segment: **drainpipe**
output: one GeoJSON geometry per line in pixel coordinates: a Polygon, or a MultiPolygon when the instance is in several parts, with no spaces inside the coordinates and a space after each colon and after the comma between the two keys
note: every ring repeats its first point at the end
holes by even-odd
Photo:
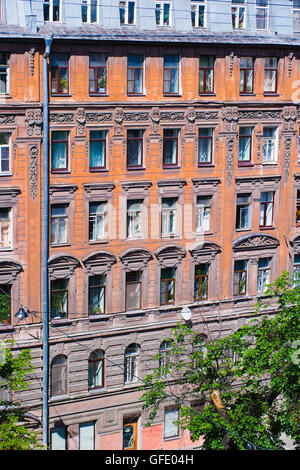
{"type": "Polygon", "coordinates": [[[42,301],[43,323],[43,421],[43,444],[48,447],[48,435],[49,429],[48,423],[49,419],[48,414],[48,388],[49,366],[48,333],[48,320],[49,316],[48,309],[49,304],[48,297],[48,261],[49,231],[48,227],[49,213],[49,152],[49,122],[48,118],[49,110],[48,59],[52,42],[52,38],[45,38],[45,51],[43,57],[43,177],[42,198],[43,202],[42,217],[42,301]]]}

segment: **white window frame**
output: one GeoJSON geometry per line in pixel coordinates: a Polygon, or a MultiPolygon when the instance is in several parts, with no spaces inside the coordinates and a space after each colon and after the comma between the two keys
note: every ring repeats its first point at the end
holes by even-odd
{"type": "Polygon", "coordinates": [[[10,67],[9,63],[10,55],[11,54],[3,52],[5,53],[3,54],[7,54],[8,57],[7,64],[0,64],[0,70],[2,71],[6,71],[7,80],[6,85],[6,89],[4,93],[0,93],[0,98],[2,94],[3,95],[8,95],[10,92],[10,67]]]}
{"type": "Polygon", "coordinates": [[[277,127],[265,126],[264,127],[264,128],[273,129],[274,131],[274,136],[272,137],[263,137],[262,159],[262,163],[265,164],[275,164],[277,163],[278,149],[278,131],[277,127]],[[265,155],[264,149],[266,145],[267,148],[267,155],[269,152],[269,148],[272,143],[273,143],[272,159],[264,159],[264,153],[265,155]]]}
{"type": "Polygon", "coordinates": [[[55,22],[53,21],[61,22],[61,0],[58,0],[59,7],[58,12],[59,10],[58,20],[54,20],[53,17],[53,8],[54,0],[44,0],[43,2],[43,6],[45,4],[49,4],[49,20],[45,20],[44,18],[44,22],[55,22]]]}
{"type": "MultiPolygon", "coordinates": [[[[82,23],[89,23],[96,24],[99,22],[99,5],[98,0],[96,0],[96,20],[92,22],[91,19],[92,8],[91,7],[92,0],[81,0],[81,7],[83,6],[87,6],[87,21],[85,22],[82,21],[82,23]]],[[[82,17],[82,11],[81,13],[81,19],[82,17]]]]}
{"type": "Polygon", "coordinates": [[[8,241],[8,245],[6,246],[2,246],[2,222],[0,219],[0,251],[4,251],[10,249],[12,249],[13,244],[12,241],[12,236],[13,232],[12,228],[13,222],[12,211],[12,207],[1,207],[1,209],[7,209],[8,211],[8,238],[7,236],[8,241]]]}
{"type": "MultiPolygon", "coordinates": [[[[120,23],[122,25],[135,25],[136,23],[136,3],[135,1],[127,0],[121,0],[119,3],[119,10],[121,7],[121,3],[122,3],[126,4],[124,6],[125,13],[124,11],[124,23],[121,23],[121,20],[120,23]],[[134,3],[134,18],[132,23],[128,23],[128,9],[129,11],[128,4],[130,3],[134,3]]],[[[123,6],[122,7],[123,9],[123,6]]]]}
{"type": "Polygon", "coordinates": [[[299,258],[299,254],[297,253],[294,254],[293,267],[293,287],[299,286],[300,284],[300,258],[299,261],[295,261],[295,257],[298,256],[299,258]]]}
{"type": "Polygon", "coordinates": [[[105,201],[90,201],[89,206],[89,227],[91,222],[93,223],[93,238],[90,238],[90,229],[89,232],[89,240],[90,242],[94,242],[105,239],[105,230],[106,216],[107,202],[105,201]],[[94,205],[92,204],[97,204],[101,206],[100,211],[95,213],[91,214],[91,205],[94,205]],[[101,234],[98,238],[97,236],[97,225],[99,220],[102,221],[102,227],[101,234]]]}
{"type": "Polygon", "coordinates": [[[161,199],[161,236],[164,237],[174,236],[176,232],[176,225],[177,210],[178,198],[172,198],[166,197],[161,199]],[[163,203],[164,199],[174,199],[174,207],[164,208],[163,207],[163,203]],[[171,232],[171,226],[170,222],[172,213],[173,215],[173,229],[171,232]],[[164,231],[163,230],[165,226],[168,230],[164,231]],[[164,224],[163,219],[167,220],[164,224]]]}
{"type": "Polygon", "coordinates": [[[262,294],[267,290],[267,286],[270,282],[271,261],[271,257],[265,257],[263,258],[259,258],[258,261],[257,281],[257,292],[262,294]],[[259,267],[259,261],[264,259],[268,259],[268,266],[260,268],[259,267]],[[268,273],[266,279],[264,279],[264,273],[268,273]],[[259,290],[259,280],[261,285],[259,290]]]}
{"type": "Polygon", "coordinates": [[[267,0],[267,6],[262,6],[258,5],[259,0],[256,0],[256,29],[259,30],[268,30],[269,28],[269,0],[267,0]],[[259,10],[264,10],[266,13],[265,17],[266,19],[266,23],[264,28],[258,28],[257,23],[258,18],[258,14],[259,10]]]}
{"type": "Polygon", "coordinates": [[[206,28],[207,26],[207,1],[205,0],[203,1],[199,1],[191,2],[191,14],[192,12],[192,8],[195,7],[196,7],[195,14],[195,26],[192,25],[192,27],[199,28],[206,28]],[[199,26],[199,6],[204,6],[204,22],[203,26],[199,26]]]}
{"type": "Polygon", "coordinates": [[[128,199],[127,202],[127,215],[126,219],[127,225],[126,229],[127,231],[127,238],[142,238],[142,219],[143,205],[143,201],[139,199],[128,199]],[[140,202],[140,209],[132,210],[129,209],[129,203],[134,201],[136,202],[140,202]],[[135,230],[136,225],[140,226],[139,227],[139,230],[135,230]]]}
{"type": "Polygon", "coordinates": [[[179,418],[179,412],[178,408],[173,407],[175,408],[165,409],[164,418],[164,439],[168,439],[177,438],[179,437],[179,426],[178,424],[174,424],[173,422],[178,420],[179,418]],[[168,429],[169,425],[171,429],[171,433],[167,433],[168,429]],[[171,418],[168,419],[168,415],[171,415],[171,418]],[[170,422],[171,419],[173,420],[170,422]]]}
{"type": "Polygon", "coordinates": [[[293,3],[293,31],[296,32],[300,32],[300,7],[300,3],[299,6],[295,7],[293,3]],[[294,29],[294,24],[296,23],[295,19],[295,17],[297,14],[297,17],[299,20],[297,23],[298,23],[298,28],[296,29],[294,29]],[[295,12],[296,14],[295,16],[295,12]]]}
{"type": "Polygon", "coordinates": [[[156,23],[157,26],[172,26],[172,3],[162,1],[164,2],[155,2],[155,21],[156,19],[156,13],[158,10],[160,14],[159,17],[159,24],[156,23]],[[169,5],[169,20],[167,24],[164,24],[164,11],[165,5],[169,5]],[[159,9],[158,7],[159,5],[159,9]]]}
{"type": "Polygon", "coordinates": [[[125,384],[135,383],[138,379],[139,356],[140,349],[138,345],[135,343],[133,343],[126,348],[124,355],[124,380],[125,384]],[[128,352],[128,350],[129,346],[133,346],[134,345],[136,346],[136,350],[131,352],[128,352]]]}
{"type": "Polygon", "coordinates": [[[1,132],[1,134],[9,134],[8,144],[0,144],[0,176],[3,175],[11,174],[11,133],[7,132],[1,132]],[[5,171],[2,171],[2,159],[1,154],[2,152],[2,148],[8,148],[9,158],[8,157],[9,165],[9,169],[5,171]]]}
{"type": "Polygon", "coordinates": [[[58,203],[54,202],[56,203],[51,204],[50,215],[50,242],[51,246],[54,246],[68,243],[69,231],[69,204],[67,203],[58,203]],[[65,206],[66,208],[66,214],[64,215],[58,215],[52,216],[52,207],[55,206],[65,206]],[[60,229],[59,231],[59,224],[60,223],[56,222],[62,219],[63,219],[65,224],[64,226],[65,240],[63,241],[62,242],[59,238],[60,229]],[[54,219],[56,220],[55,225],[56,229],[55,230],[55,241],[52,241],[52,223],[54,222],[53,218],[54,219]],[[57,226],[58,223],[58,228],[57,226]]]}
{"type": "Polygon", "coordinates": [[[247,13],[246,0],[243,2],[245,3],[237,3],[233,0],[232,0],[231,5],[231,13],[233,16],[233,9],[237,9],[237,11],[235,21],[235,26],[233,26],[233,30],[242,30],[246,29],[247,22],[246,13],[247,13]],[[244,16],[243,25],[240,29],[239,25],[240,9],[244,9],[244,16]]]}
{"type": "Polygon", "coordinates": [[[198,197],[197,195],[196,208],[196,233],[210,232],[211,205],[212,195],[199,195],[198,197]],[[204,199],[209,199],[209,204],[207,204],[199,202],[199,201],[204,199]]]}

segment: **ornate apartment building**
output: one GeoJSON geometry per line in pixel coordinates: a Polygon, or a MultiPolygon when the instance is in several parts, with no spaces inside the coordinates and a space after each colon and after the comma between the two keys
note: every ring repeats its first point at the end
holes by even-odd
{"type": "Polygon", "coordinates": [[[139,397],[143,377],[155,367],[152,357],[161,350],[168,354],[165,339],[181,317],[182,308],[190,308],[193,327],[204,336],[230,333],[252,317],[258,297],[264,299],[265,286],[287,269],[297,282],[300,269],[300,156],[299,145],[300,33],[300,2],[296,0],[171,0],[162,2],[146,1],[64,0],[0,1],[0,300],[9,299],[9,313],[1,317],[0,341],[13,337],[16,351],[30,347],[35,370],[29,379],[29,388],[17,397],[29,407],[31,423],[49,433],[47,440],[51,449],[176,449],[200,447],[201,441],[195,443],[173,423],[178,412],[171,400],[161,409],[151,427],[143,427],[146,420],[139,397]],[[29,315],[22,319],[15,316],[23,306],[29,315]],[[45,318],[47,327],[48,363],[45,354],[45,318]],[[46,253],[41,242],[49,237],[46,253]]]}

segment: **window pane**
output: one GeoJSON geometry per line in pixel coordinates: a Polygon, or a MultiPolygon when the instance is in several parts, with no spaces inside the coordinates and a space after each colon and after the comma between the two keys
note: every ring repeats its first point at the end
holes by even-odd
{"type": "Polygon", "coordinates": [[[178,436],[179,432],[179,428],[177,424],[173,422],[179,420],[179,416],[178,409],[171,409],[169,410],[165,410],[164,423],[164,436],[165,438],[178,436]]]}
{"type": "Polygon", "coordinates": [[[79,449],[82,450],[94,450],[94,422],[89,422],[87,423],[81,423],[79,426],[79,449]]]}
{"type": "Polygon", "coordinates": [[[66,430],[65,426],[60,428],[55,428],[51,429],[51,450],[66,450],[66,430]]]}

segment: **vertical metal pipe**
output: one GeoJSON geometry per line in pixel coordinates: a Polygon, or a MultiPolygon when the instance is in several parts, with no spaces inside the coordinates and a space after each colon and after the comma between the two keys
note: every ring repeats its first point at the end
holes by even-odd
{"type": "Polygon", "coordinates": [[[47,447],[49,442],[48,435],[49,430],[48,421],[48,388],[49,366],[48,330],[48,265],[48,261],[49,231],[48,227],[49,215],[49,199],[48,201],[49,187],[49,121],[48,117],[49,111],[48,61],[52,40],[52,38],[45,38],[45,51],[43,57],[43,175],[42,198],[43,203],[42,218],[42,300],[43,322],[43,422],[43,444],[47,447]]]}

